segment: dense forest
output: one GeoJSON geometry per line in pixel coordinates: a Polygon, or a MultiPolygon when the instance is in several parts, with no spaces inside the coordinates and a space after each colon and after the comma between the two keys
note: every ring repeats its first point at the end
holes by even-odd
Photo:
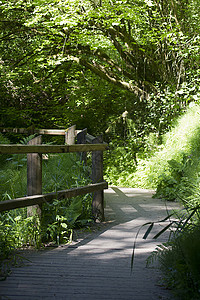
{"type": "Polygon", "coordinates": [[[1,73],[0,81],[1,107],[1,126],[28,127],[32,125],[39,127],[60,127],[65,128],[75,123],[78,128],[87,127],[93,132],[110,132],[116,128],[116,135],[123,139],[127,136],[127,124],[123,123],[124,118],[132,120],[133,134],[136,139],[153,133],[158,137],[168,128],[174,118],[192,101],[196,101],[198,97],[199,45],[199,10],[198,1],[138,1],[64,1],[50,0],[45,2],[49,5],[44,5],[44,1],[16,1],[1,1],[0,7],[1,33],[0,39],[1,55],[0,69],[1,73]]]}
{"type": "MultiPolygon", "coordinates": [[[[122,168],[128,163],[127,170],[132,172],[135,168],[141,155],[151,153],[155,145],[162,143],[162,135],[167,132],[178,116],[183,113],[191,102],[199,102],[199,9],[198,0],[188,1],[163,1],[159,0],[153,1],[144,0],[132,1],[91,1],[63,1],[51,0],[47,1],[48,5],[44,5],[44,1],[16,1],[1,1],[0,8],[0,24],[1,28],[0,45],[1,50],[0,73],[0,101],[1,109],[0,127],[66,128],[74,124],[80,129],[86,128],[92,134],[104,133],[104,138],[113,147],[117,165],[121,155],[127,158],[122,168]]],[[[111,167],[107,160],[107,169],[111,167]]],[[[120,174],[122,170],[114,170],[120,174]]]]}
{"type": "MultiPolygon", "coordinates": [[[[200,11],[199,0],[30,0],[2,0],[0,6],[0,127],[47,128],[64,129],[74,124],[80,129],[87,128],[90,133],[96,135],[103,133],[105,141],[109,143],[109,149],[104,158],[106,180],[111,184],[136,187],[156,188],[156,196],[169,200],[180,200],[184,205],[189,215],[186,220],[181,217],[176,233],[183,229],[183,238],[176,234],[164,251],[158,251],[162,261],[170,261],[171,265],[166,271],[169,275],[169,268],[176,270],[166,279],[171,287],[179,288],[182,299],[188,299],[188,293],[194,290],[194,299],[199,298],[200,277],[199,270],[200,258],[198,252],[200,245],[196,242],[195,248],[189,248],[191,241],[188,237],[199,240],[199,187],[200,178],[199,151],[200,128],[199,124],[200,74],[200,11]],[[194,256],[195,262],[188,258],[194,256]]],[[[16,135],[0,135],[0,143],[16,143],[16,135]]],[[[2,180],[8,181],[4,168],[1,174],[2,180]]],[[[8,158],[10,162],[19,162],[18,158],[8,158]]],[[[4,191],[4,200],[9,191],[4,191]]],[[[59,220],[54,220],[54,226],[59,220]]],[[[4,225],[3,218],[0,225],[4,225]]]]}

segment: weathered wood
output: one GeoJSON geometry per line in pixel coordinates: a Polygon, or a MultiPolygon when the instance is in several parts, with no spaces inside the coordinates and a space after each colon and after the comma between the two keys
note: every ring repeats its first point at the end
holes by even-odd
{"type": "Polygon", "coordinates": [[[50,135],[62,135],[64,136],[66,131],[65,129],[61,130],[55,129],[43,129],[25,128],[0,128],[0,132],[7,133],[13,133],[30,134],[35,133],[39,134],[50,135]]]}
{"type": "MultiPolygon", "coordinates": [[[[86,144],[86,140],[87,128],[84,129],[77,134],[77,144],[86,144]]],[[[87,152],[81,152],[80,157],[81,155],[81,159],[86,165],[87,157],[87,152]]]]}
{"type": "MultiPolygon", "coordinates": [[[[30,134],[34,133],[48,135],[62,135],[64,136],[66,132],[66,129],[42,129],[28,128],[6,128],[0,127],[0,132],[5,133],[9,133],[26,134],[30,134]]],[[[82,131],[83,130],[75,130],[75,135],[76,137],[78,133],[82,131]]]]}
{"type": "Polygon", "coordinates": [[[93,143],[93,140],[95,140],[95,137],[89,134],[87,134],[86,137],[86,142],[91,143],[93,143]]]}
{"type": "Polygon", "coordinates": [[[94,151],[98,151],[96,150],[102,151],[106,150],[108,146],[107,144],[85,144],[65,145],[20,145],[16,144],[10,145],[2,145],[1,143],[0,148],[0,154],[16,154],[37,153],[64,153],[77,152],[94,151]]]}
{"type": "MultiPolygon", "coordinates": [[[[101,151],[96,151],[92,152],[92,182],[95,183],[102,182],[103,180],[103,152],[101,151]]],[[[103,191],[95,191],[94,194],[92,204],[92,210],[94,218],[99,220],[102,221],[104,220],[104,195],[103,191]]],[[[97,137],[91,141],[95,144],[96,143],[103,143],[103,137],[102,135],[98,137],[97,137]]]]}
{"type": "MultiPolygon", "coordinates": [[[[27,154],[27,195],[30,196],[35,195],[42,194],[42,154],[34,153],[30,153],[32,154],[27,154]]],[[[38,205],[30,207],[27,210],[27,215],[30,216],[35,215],[35,211],[40,217],[41,215],[41,207],[38,205]]],[[[37,137],[36,137],[28,142],[29,145],[37,145],[42,143],[42,137],[41,135],[37,137]]]]}
{"type": "Polygon", "coordinates": [[[80,144],[86,144],[86,140],[87,128],[84,129],[77,134],[77,143],[80,144]]]}
{"type": "Polygon", "coordinates": [[[65,135],[65,130],[49,129],[37,129],[39,130],[35,130],[34,132],[39,134],[50,135],[65,135]]]}
{"type": "MultiPolygon", "coordinates": [[[[92,151],[92,181],[94,184],[98,183],[103,182],[103,152],[109,147],[105,142],[104,144],[102,137],[95,138],[94,136],[87,134],[87,129],[81,130],[77,130],[75,125],[65,130],[59,130],[37,129],[33,128],[23,129],[24,128],[18,129],[4,129],[3,132],[28,133],[55,134],[65,134],[65,141],[68,145],[4,145],[0,145],[0,154],[21,154],[25,153],[29,155],[31,153],[30,158],[34,153],[37,158],[30,169],[31,169],[33,173],[37,173],[36,169],[34,169],[38,163],[42,159],[40,154],[53,153],[61,153],[80,152],[86,162],[86,152],[92,151]],[[75,144],[75,139],[76,135],[79,144],[75,144]],[[86,144],[87,141],[91,144],[86,144]]],[[[92,205],[93,214],[95,219],[104,220],[104,208],[103,189],[98,189],[98,191],[93,190],[94,194],[92,205]]],[[[37,183],[35,182],[32,187],[28,186],[28,195],[37,194],[42,194],[42,190],[41,186],[37,191],[37,183]]],[[[33,181],[31,173],[30,172],[29,178],[29,182],[33,181]]],[[[41,177],[41,175],[36,175],[37,181],[41,177]]],[[[42,169],[38,172],[42,175],[42,169]]],[[[22,205],[25,206],[29,206],[33,204],[22,205]]],[[[35,204],[40,204],[40,200],[35,204]]],[[[40,182],[42,185],[42,178],[40,182]]]]}
{"type": "Polygon", "coordinates": [[[76,125],[74,125],[70,127],[66,130],[65,135],[65,143],[69,145],[71,145],[75,144],[75,140],[76,134],[75,129],[76,131],[76,125]]]}
{"type": "Polygon", "coordinates": [[[56,199],[70,198],[75,197],[79,195],[82,195],[96,191],[106,189],[108,188],[108,183],[106,182],[102,182],[94,184],[93,184],[82,187],[59,191],[42,195],[36,195],[19,198],[11,200],[8,200],[0,202],[0,211],[7,211],[13,209],[29,206],[37,205],[41,205],[43,203],[50,202],[56,199]]]}
{"type": "MultiPolygon", "coordinates": [[[[93,141],[97,138],[87,133],[86,137],[86,141],[87,143],[91,143],[92,145],[93,141]]],[[[108,144],[103,141],[102,143],[107,145],[108,144]]]]}

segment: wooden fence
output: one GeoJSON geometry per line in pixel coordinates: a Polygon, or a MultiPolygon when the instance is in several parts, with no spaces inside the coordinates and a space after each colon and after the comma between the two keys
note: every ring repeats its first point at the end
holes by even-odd
{"type": "MultiPolygon", "coordinates": [[[[103,181],[103,152],[107,149],[108,145],[103,142],[102,136],[94,137],[88,134],[87,133],[87,129],[81,130],[77,130],[75,125],[65,130],[37,129],[28,129],[20,128],[22,129],[0,128],[1,132],[25,133],[32,134],[36,133],[41,134],[65,135],[65,144],[61,145],[42,145],[42,137],[41,135],[34,138],[26,145],[0,145],[0,154],[27,154],[27,196],[25,197],[9,200],[0,202],[0,212],[23,207],[35,207],[40,215],[41,211],[41,207],[43,203],[50,202],[54,199],[72,198],[73,197],[89,193],[93,193],[92,210],[94,219],[104,220],[104,195],[103,190],[108,188],[107,182],[103,181]],[[92,184],[86,186],[54,192],[55,193],[42,194],[42,154],[53,153],[70,153],[73,152],[79,152],[81,156],[82,160],[86,161],[87,152],[92,152],[92,184]],[[75,140],[77,137],[77,144],[75,144],[75,140]]],[[[27,213],[31,214],[31,210],[29,208],[27,213]]]]}

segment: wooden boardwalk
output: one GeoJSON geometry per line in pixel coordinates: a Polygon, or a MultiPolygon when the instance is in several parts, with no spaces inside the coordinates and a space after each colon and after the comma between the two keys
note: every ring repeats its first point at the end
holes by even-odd
{"type": "MultiPolygon", "coordinates": [[[[138,240],[133,272],[131,274],[131,257],[134,238],[139,226],[149,221],[156,221],[166,216],[166,208],[165,203],[160,200],[151,198],[152,192],[147,190],[111,187],[105,192],[106,210],[105,208],[106,223],[99,231],[88,234],[85,238],[81,239],[69,246],[62,246],[49,251],[35,252],[31,253],[29,257],[30,261],[23,266],[18,268],[13,268],[12,273],[6,280],[0,282],[0,300],[39,300],[43,299],[72,300],[107,300],[162,300],[173,299],[169,291],[160,285],[160,274],[158,268],[146,268],[145,260],[158,243],[162,242],[166,237],[161,237],[159,241],[154,241],[150,238],[145,241],[141,238],[144,231],[139,235],[138,240]]],[[[169,210],[177,207],[176,203],[171,202],[167,204],[169,210]]],[[[157,226],[157,231],[161,228],[157,226]]],[[[154,233],[157,232],[155,227],[154,233]]]]}

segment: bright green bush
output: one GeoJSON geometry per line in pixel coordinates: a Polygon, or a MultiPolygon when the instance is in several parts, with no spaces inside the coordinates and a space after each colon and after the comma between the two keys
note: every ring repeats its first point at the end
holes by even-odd
{"type": "Polygon", "coordinates": [[[127,184],[126,180],[128,176],[136,171],[136,164],[134,160],[135,158],[135,152],[130,150],[131,146],[129,145],[125,146],[117,145],[117,143],[110,143],[109,146],[110,149],[104,155],[104,160],[106,160],[106,167],[104,179],[110,184],[118,185],[123,186],[127,186],[127,184]]]}
{"type": "Polygon", "coordinates": [[[199,156],[200,150],[200,105],[194,105],[186,111],[186,113],[178,119],[170,132],[163,137],[164,141],[163,145],[159,146],[158,150],[149,160],[140,160],[135,174],[131,174],[128,179],[132,186],[137,186],[151,188],[156,188],[156,197],[161,197],[169,200],[173,200],[185,193],[189,196],[193,193],[193,189],[191,187],[199,184],[200,164],[199,156]]]}

